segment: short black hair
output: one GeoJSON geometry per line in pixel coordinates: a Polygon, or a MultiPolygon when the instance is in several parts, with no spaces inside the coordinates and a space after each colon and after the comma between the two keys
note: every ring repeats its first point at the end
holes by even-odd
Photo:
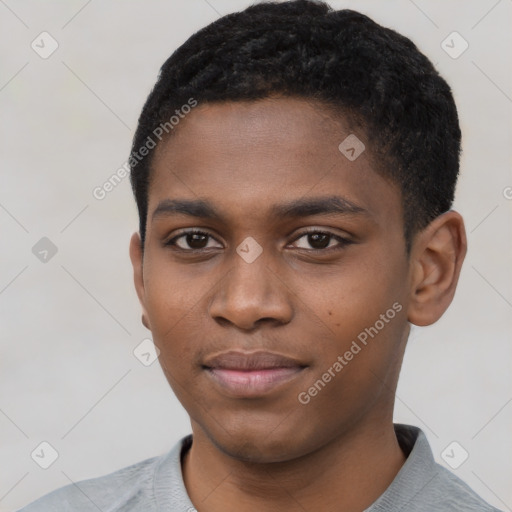
{"type": "Polygon", "coordinates": [[[162,66],[156,83],[148,97],[140,115],[130,158],[130,178],[139,214],[141,241],[144,248],[153,147],[162,139],[161,133],[172,134],[173,122],[191,109],[188,105],[232,101],[248,101],[278,96],[294,97],[321,102],[333,112],[344,113],[346,119],[361,127],[363,140],[379,174],[398,185],[402,196],[405,248],[409,256],[413,236],[452,206],[459,167],[461,133],[455,103],[449,86],[411,40],[353,10],[333,10],[325,1],[295,0],[284,2],[263,2],[224,16],[195,33],[169,57],[162,66]],[[143,147],[150,148],[143,157],[140,153],[143,147]]]}

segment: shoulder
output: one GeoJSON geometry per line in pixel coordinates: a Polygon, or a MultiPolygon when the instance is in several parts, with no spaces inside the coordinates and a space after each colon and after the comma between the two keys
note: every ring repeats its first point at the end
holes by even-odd
{"type": "Polygon", "coordinates": [[[62,512],[66,511],[83,512],[106,510],[110,512],[151,512],[157,509],[153,489],[153,481],[156,469],[161,462],[168,454],[149,458],[106,475],[69,484],[42,497],[23,508],[18,512],[62,512]]]}
{"type": "Polygon", "coordinates": [[[447,469],[436,463],[436,474],[431,483],[425,490],[427,495],[430,497],[429,501],[434,505],[442,505],[441,511],[459,511],[463,510],[469,512],[501,512],[486,502],[462,480],[447,469]]]}
{"type": "Polygon", "coordinates": [[[433,510],[437,512],[501,512],[487,503],[462,480],[454,474],[436,462],[426,436],[419,428],[395,423],[395,432],[399,443],[407,458],[404,464],[391,484],[381,497],[365,512],[389,512],[393,510],[403,510],[409,512],[429,512],[433,510]]]}

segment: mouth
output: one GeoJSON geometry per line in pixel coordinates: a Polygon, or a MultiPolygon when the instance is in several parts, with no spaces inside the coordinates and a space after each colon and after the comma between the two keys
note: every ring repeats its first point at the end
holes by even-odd
{"type": "Polygon", "coordinates": [[[210,358],[203,364],[203,368],[222,393],[232,397],[241,398],[256,398],[271,394],[286,384],[298,377],[307,366],[297,360],[278,354],[270,352],[255,352],[249,353],[237,351],[227,351],[210,358]]]}

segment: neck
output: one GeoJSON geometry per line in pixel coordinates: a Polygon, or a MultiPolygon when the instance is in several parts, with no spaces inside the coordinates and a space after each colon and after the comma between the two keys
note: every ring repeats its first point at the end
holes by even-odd
{"type": "Polygon", "coordinates": [[[255,463],[238,460],[219,450],[197,424],[193,424],[193,443],[183,462],[183,476],[188,493],[198,512],[255,512],[280,510],[295,511],[311,510],[359,512],[370,506],[389,486],[405,461],[405,457],[397,441],[391,418],[387,422],[364,426],[358,425],[342,435],[334,438],[313,452],[289,461],[275,463],[255,463]]]}

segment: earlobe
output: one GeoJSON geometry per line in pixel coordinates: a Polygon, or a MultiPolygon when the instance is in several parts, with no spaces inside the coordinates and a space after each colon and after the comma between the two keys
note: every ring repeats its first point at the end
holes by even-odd
{"type": "Polygon", "coordinates": [[[412,323],[419,326],[426,326],[435,323],[444,313],[452,301],[454,296],[463,261],[467,250],[467,242],[463,219],[457,212],[450,210],[433,220],[426,229],[417,235],[411,255],[411,278],[410,301],[408,311],[408,320],[412,323]]]}
{"type": "Polygon", "coordinates": [[[142,323],[146,328],[150,329],[149,323],[147,317],[147,313],[145,305],[145,291],[143,275],[143,264],[141,240],[139,233],[135,232],[131,237],[129,249],[130,258],[132,263],[135,289],[140,303],[142,307],[142,323]]]}

